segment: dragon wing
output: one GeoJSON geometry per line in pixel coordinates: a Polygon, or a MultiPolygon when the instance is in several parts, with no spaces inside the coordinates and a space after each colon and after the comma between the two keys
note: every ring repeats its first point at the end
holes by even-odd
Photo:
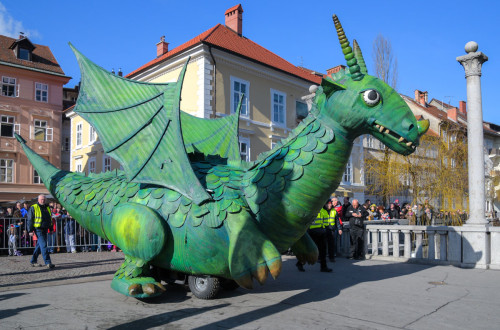
{"type": "Polygon", "coordinates": [[[80,93],[74,111],[93,126],[97,131],[105,152],[118,161],[123,167],[127,176],[130,181],[160,185],[177,191],[199,204],[211,198],[196,176],[189,161],[186,150],[191,153],[195,149],[207,154],[214,154],[233,160],[239,156],[237,136],[238,114],[215,120],[210,120],[193,117],[180,111],[180,99],[182,84],[187,64],[183,68],[176,83],[153,84],[135,81],[116,76],[93,63],[70,44],[80,65],[82,79],[80,93]],[[186,121],[186,147],[182,132],[181,119],[186,121]]]}

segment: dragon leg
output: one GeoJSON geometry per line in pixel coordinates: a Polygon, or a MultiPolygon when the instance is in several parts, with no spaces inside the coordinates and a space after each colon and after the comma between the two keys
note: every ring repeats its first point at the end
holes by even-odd
{"type": "Polygon", "coordinates": [[[141,204],[131,203],[125,203],[116,207],[113,211],[112,216],[109,221],[103,220],[103,226],[109,240],[122,249],[125,254],[125,260],[115,275],[111,285],[113,289],[125,295],[140,298],[146,298],[156,296],[164,292],[165,288],[150,275],[150,261],[159,254],[166,242],[166,233],[168,229],[160,215],[150,208],[141,204]]]}
{"type": "Polygon", "coordinates": [[[252,277],[257,279],[260,284],[264,283],[269,273],[275,278],[279,275],[282,266],[281,255],[274,245],[259,228],[250,214],[244,211],[236,214],[232,214],[226,223],[228,227],[229,239],[229,264],[231,277],[241,286],[250,290],[253,286],[252,277]]]}
{"type": "Polygon", "coordinates": [[[306,233],[291,247],[292,251],[300,262],[303,263],[307,262],[309,264],[314,264],[318,259],[319,254],[318,249],[316,245],[310,236],[306,233]]]}

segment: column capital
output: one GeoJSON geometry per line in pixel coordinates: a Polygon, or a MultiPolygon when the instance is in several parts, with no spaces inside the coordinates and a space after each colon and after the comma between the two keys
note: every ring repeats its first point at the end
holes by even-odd
{"type": "Polygon", "coordinates": [[[487,56],[481,52],[478,52],[477,49],[478,48],[477,43],[472,41],[466,44],[465,49],[468,54],[460,56],[455,59],[464,67],[465,71],[465,78],[472,76],[481,76],[481,68],[482,64],[488,60],[487,56]]]}

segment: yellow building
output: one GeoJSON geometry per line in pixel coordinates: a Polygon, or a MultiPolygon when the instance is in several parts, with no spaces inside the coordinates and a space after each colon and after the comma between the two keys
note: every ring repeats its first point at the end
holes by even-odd
{"type": "MultiPolygon", "coordinates": [[[[198,117],[213,118],[227,116],[236,110],[240,96],[243,95],[239,134],[241,158],[252,161],[261,153],[270,149],[274,143],[287,136],[297,124],[297,118],[307,116],[307,105],[301,98],[309,93],[309,86],[321,84],[322,75],[297,67],[252,41],[242,36],[242,6],[238,5],[227,10],[225,14],[225,25],[219,24],[181,45],[169,51],[163,36],[157,46],[156,58],[126,76],[126,78],[147,82],[163,83],[176,81],[181,69],[190,57],[185,77],[182,92],[181,110],[198,117]]],[[[98,172],[119,167],[118,163],[103,154],[103,150],[95,132],[84,120],[73,112],[67,113],[71,120],[71,171],[98,172]]]]}

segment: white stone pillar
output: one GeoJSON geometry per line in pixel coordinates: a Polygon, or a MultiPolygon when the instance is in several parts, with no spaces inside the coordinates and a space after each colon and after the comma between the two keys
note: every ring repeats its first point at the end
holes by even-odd
{"type": "Polygon", "coordinates": [[[469,218],[463,229],[462,236],[462,266],[467,267],[488,268],[490,261],[490,250],[489,237],[487,233],[489,228],[485,215],[485,181],[484,158],[483,123],[482,112],[481,85],[480,79],[482,64],[488,60],[487,56],[480,52],[477,52],[478,46],[476,42],[470,41],[465,46],[465,51],[469,54],[457,57],[457,61],[464,67],[467,87],[467,123],[468,145],[468,172],[469,194],[469,218]]]}
{"type": "Polygon", "coordinates": [[[468,54],[456,58],[459,63],[464,67],[467,89],[467,123],[468,145],[468,172],[469,194],[469,218],[466,224],[473,225],[483,225],[488,223],[485,217],[485,186],[483,126],[481,84],[480,80],[482,63],[487,61],[488,57],[481,52],[477,52],[478,46],[476,42],[472,41],[465,44],[465,50],[468,54]]]}

